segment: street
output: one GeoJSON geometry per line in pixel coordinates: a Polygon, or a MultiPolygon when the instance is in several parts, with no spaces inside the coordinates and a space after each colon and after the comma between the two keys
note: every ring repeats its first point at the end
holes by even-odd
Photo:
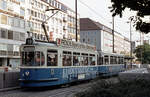
{"type": "MultiPolygon", "coordinates": [[[[71,85],[70,87],[56,87],[50,88],[52,87],[46,88],[41,88],[43,89],[39,88],[38,89],[36,88],[37,89],[32,88],[34,89],[22,89],[14,90],[10,91],[0,92],[0,97],[73,97],[73,94],[83,91],[84,91],[90,88],[96,81],[90,81],[89,83],[85,82],[75,85],[71,85]]],[[[115,78],[106,79],[109,80],[116,82],[119,80],[115,77],[115,78]]]]}
{"type": "Polygon", "coordinates": [[[64,87],[59,87],[55,88],[57,87],[50,88],[52,87],[40,89],[33,89],[35,88],[31,89],[21,89],[9,91],[2,92],[0,93],[0,97],[70,97],[75,93],[82,91],[83,91],[89,87],[90,87],[91,83],[84,83],[80,84],[74,86],[66,87],[62,88],[64,87]]]}

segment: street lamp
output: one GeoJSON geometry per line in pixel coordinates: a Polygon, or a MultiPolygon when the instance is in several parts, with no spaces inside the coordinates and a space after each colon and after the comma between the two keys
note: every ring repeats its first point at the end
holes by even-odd
{"type": "Polygon", "coordinates": [[[132,24],[131,26],[132,20],[131,18],[129,22],[128,20],[127,23],[130,23],[130,55],[131,59],[130,64],[132,69],[132,29],[131,31],[132,27],[132,24]]]}
{"type": "Polygon", "coordinates": [[[60,9],[46,9],[45,12],[48,11],[52,11],[57,10],[57,12],[56,12],[49,17],[44,21],[43,21],[41,25],[42,25],[44,31],[48,42],[49,42],[49,40],[47,32],[45,25],[46,22],[47,24],[47,21],[60,11],[58,10],[60,9]]]}

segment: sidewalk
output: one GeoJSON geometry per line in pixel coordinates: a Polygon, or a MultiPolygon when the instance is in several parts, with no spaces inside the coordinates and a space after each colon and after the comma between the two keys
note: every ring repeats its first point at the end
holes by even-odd
{"type": "Polygon", "coordinates": [[[0,92],[9,91],[14,90],[22,88],[18,86],[18,87],[5,88],[1,89],[0,88],[0,92]]]}

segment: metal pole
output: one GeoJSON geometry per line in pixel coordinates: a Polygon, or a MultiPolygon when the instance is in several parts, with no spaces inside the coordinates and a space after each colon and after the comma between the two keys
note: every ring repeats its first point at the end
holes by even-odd
{"type": "MultiPolygon", "coordinates": [[[[140,31],[140,45],[142,45],[142,34],[141,36],[142,33],[140,31]]],[[[141,49],[141,65],[142,63],[142,47],[141,49]]]]}
{"type": "Polygon", "coordinates": [[[131,26],[132,28],[131,23],[133,21],[130,21],[130,51],[131,63],[131,69],[132,67],[132,31],[131,28],[132,30],[131,26]]]}
{"type": "Polygon", "coordinates": [[[78,24],[77,19],[77,0],[75,0],[75,8],[76,20],[76,43],[78,40],[78,33],[77,22],[78,24]]]}
{"type": "Polygon", "coordinates": [[[114,43],[114,15],[112,18],[112,26],[113,30],[112,28],[113,41],[113,53],[115,53],[114,48],[115,48],[114,43]]]}

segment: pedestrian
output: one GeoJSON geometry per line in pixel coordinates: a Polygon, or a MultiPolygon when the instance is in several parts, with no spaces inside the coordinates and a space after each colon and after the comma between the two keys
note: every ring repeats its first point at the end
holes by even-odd
{"type": "Polygon", "coordinates": [[[8,71],[12,70],[12,65],[10,63],[8,66],[8,71]]]}

